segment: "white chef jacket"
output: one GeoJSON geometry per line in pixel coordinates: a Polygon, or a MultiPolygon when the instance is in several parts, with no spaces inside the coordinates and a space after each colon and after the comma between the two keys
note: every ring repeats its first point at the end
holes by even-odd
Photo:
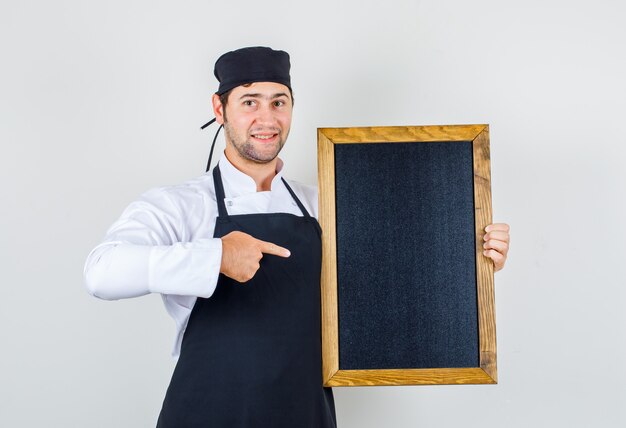
{"type": "MultiPolygon", "coordinates": [[[[183,335],[197,296],[207,298],[211,296],[217,284],[221,262],[222,240],[213,237],[215,220],[218,215],[212,171],[200,176],[177,185],[154,188],[146,192],[128,206],[117,221],[109,228],[103,241],[92,250],[87,258],[84,269],[85,286],[91,295],[108,300],[135,297],[151,293],[160,293],[167,311],[175,321],[177,330],[172,355],[175,359],[179,356],[183,335]]],[[[302,213],[282,181],[283,162],[278,158],[276,176],[272,179],[270,191],[257,192],[255,182],[251,177],[236,169],[224,154],[218,162],[224,186],[226,207],[229,215],[284,212],[301,216],[302,213]]],[[[318,191],[316,187],[288,180],[291,187],[311,215],[317,218],[318,191]]]]}

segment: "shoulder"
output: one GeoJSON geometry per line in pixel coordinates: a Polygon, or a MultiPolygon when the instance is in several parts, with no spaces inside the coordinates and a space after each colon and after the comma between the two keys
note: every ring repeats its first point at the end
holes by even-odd
{"type": "Polygon", "coordinates": [[[316,186],[306,184],[293,180],[285,178],[289,185],[296,194],[301,200],[311,215],[316,218],[318,217],[318,187],[316,186]]]}
{"type": "Polygon", "coordinates": [[[173,222],[179,221],[182,218],[188,218],[196,216],[202,216],[207,206],[210,206],[210,202],[215,200],[213,181],[209,174],[202,175],[177,184],[158,186],[151,188],[144,192],[132,203],[127,208],[123,216],[150,215],[155,215],[173,222]]]}
{"type": "Polygon", "coordinates": [[[208,197],[214,197],[215,194],[212,177],[208,173],[177,184],[158,186],[150,189],[141,194],[139,199],[147,202],[166,203],[171,203],[183,206],[189,204],[198,203],[203,201],[208,197]]]}

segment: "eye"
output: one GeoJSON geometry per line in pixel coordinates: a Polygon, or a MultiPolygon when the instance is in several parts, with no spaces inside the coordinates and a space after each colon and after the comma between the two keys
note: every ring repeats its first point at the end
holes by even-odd
{"type": "Polygon", "coordinates": [[[281,100],[275,100],[277,101],[273,101],[275,102],[273,103],[275,107],[280,107],[285,105],[285,101],[281,100]]]}
{"type": "Polygon", "coordinates": [[[253,100],[247,100],[243,101],[243,103],[245,106],[251,106],[255,103],[254,102],[253,100]]]}

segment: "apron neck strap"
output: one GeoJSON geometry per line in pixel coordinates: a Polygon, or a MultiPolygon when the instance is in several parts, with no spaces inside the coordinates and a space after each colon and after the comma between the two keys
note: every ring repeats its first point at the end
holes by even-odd
{"type": "Polygon", "coordinates": [[[310,215],[295,193],[287,183],[288,182],[282,176],[281,178],[285,186],[302,212],[304,217],[310,217],[310,215]]]}
{"type": "MultiPolygon", "coordinates": [[[[227,217],[228,215],[225,205],[224,201],[225,195],[221,174],[219,169],[219,165],[216,165],[213,170],[213,176],[215,189],[216,199],[218,207],[218,213],[220,217],[227,217]]],[[[311,217],[307,210],[283,177],[281,177],[282,181],[301,211],[304,217],[311,217]]]]}
{"type": "Polygon", "coordinates": [[[222,179],[221,178],[221,174],[219,169],[219,165],[216,165],[213,170],[213,176],[215,189],[216,199],[218,207],[218,211],[219,217],[227,217],[228,215],[224,202],[225,196],[222,179]]]}

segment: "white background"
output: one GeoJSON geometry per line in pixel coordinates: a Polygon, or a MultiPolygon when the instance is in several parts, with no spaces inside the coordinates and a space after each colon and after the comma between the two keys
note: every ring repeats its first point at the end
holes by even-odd
{"type": "Polygon", "coordinates": [[[316,127],[329,126],[414,125],[488,123],[491,129],[493,218],[512,225],[511,257],[505,270],[496,274],[499,385],[487,386],[335,388],[339,427],[626,427],[625,249],[626,41],[625,8],[621,1],[414,1],[278,2],[1,0],[0,19],[0,427],[153,427],[174,365],[169,355],[175,330],[157,294],[113,303],[89,297],[83,286],[82,269],[85,258],[126,205],[148,188],[179,182],[203,173],[212,133],[197,129],[210,117],[209,100],[218,85],[212,74],[213,61],[223,52],[245,46],[265,44],[291,53],[295,106],[292,132],[283,154],[288,177],[311,184],[316,182],[316,127]]]}

